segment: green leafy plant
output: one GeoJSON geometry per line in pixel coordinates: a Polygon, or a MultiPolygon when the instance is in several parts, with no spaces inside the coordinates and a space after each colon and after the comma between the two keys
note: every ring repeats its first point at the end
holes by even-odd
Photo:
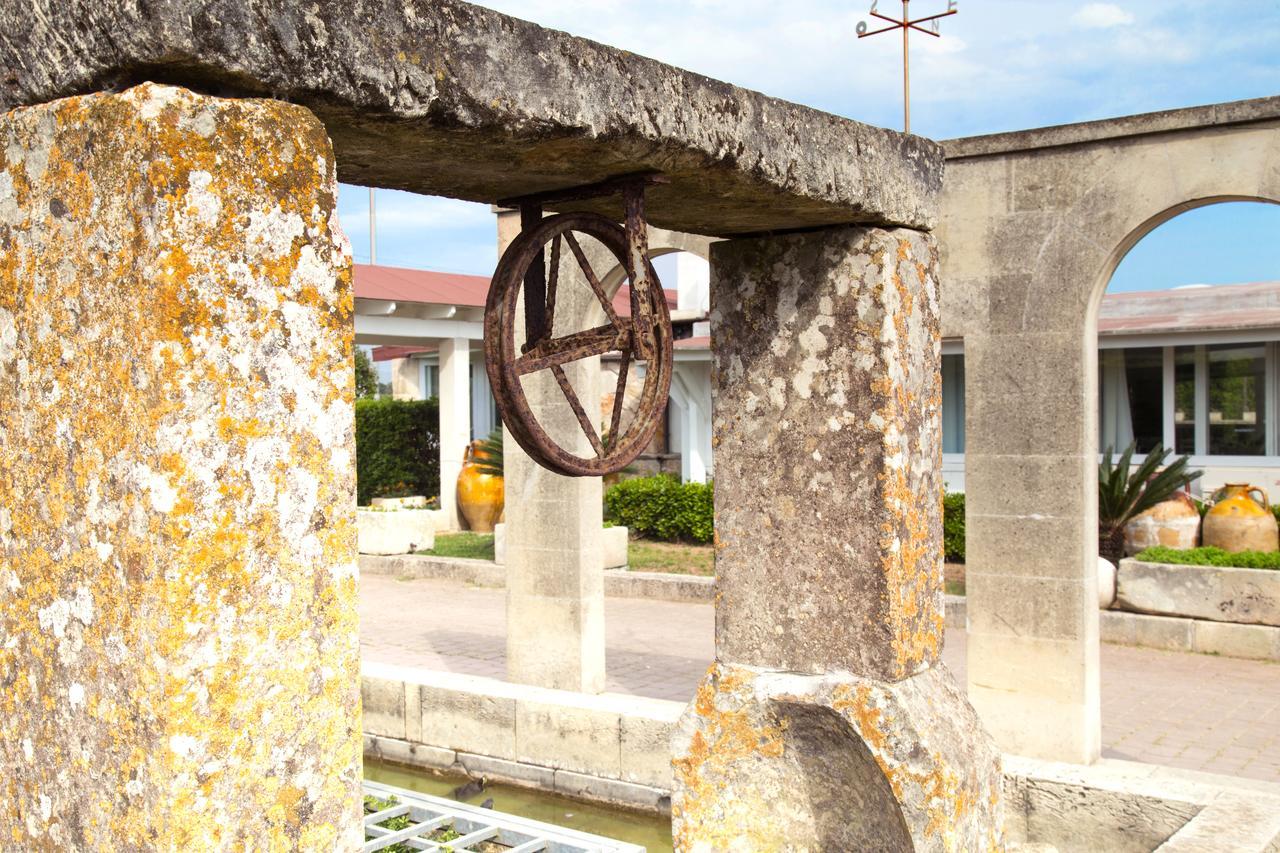
{"type": "Polygon", "coordinates": [[[437,400],[400,400],[382,398],[357,401],[355,406],[358,504],[366,506],[373,497],[396,497],[412,495],[437,496],[440,492],[439,457],[439,413],[437,400]]]}
{"type": "Polygon", "coordinates": [[[356,395],[357,399],[376,398],[378,390],[378,376],[368,356],[364,350],[358,347],[354,351],[354,360],[356,395]]]}
{"type": "Polygon", "coordinates": [[[965,494],[957,493],[943,494],[943,534],[945,559],[950,562],[964,563],[965,559],[965,494]]]}
{"type": "Polygon", "coordinates": [[[504,432],[502,426],[494,428],[486,438],[481,441],[479,451],[474,457],[474,462],[479,473],[500,477],[504,476],[504,432]]]}
{"type": "Polygon", "coordinates": [[[1218,547],[1204,547],[1182,550],[1159,546],[1147,549],[1138,554],[1135,559],[1145,562],[1169,564],[1280,570],[1280,552],[1262,552],[1256,551],[1228,552],[1218,547]]]}
{"type": "Polygon", "coordinates": [[[609,488],[605,496],[605,513],[608,520],[628,527],[633,534],[668,541],[711,542],[714,536],[713,486],[708,483],[683,483],[668,474],[625,480],[609,488]]]}
{"type": "Polygon", "coordinates": [[[1123,556],[1125,525],[1136,516],[1169,498],[1202,475],[1202,471],[1188,470],[1189,456],[1177,457],[1165,466],[1165,461],[1173,452],[1157,444],[1135,470],[1132,463],[1137,446],[1132,442],[1115,462],[1113,448],[1107,448],[1099,467],[1098,503],[1099,555],[1115,563],[1123,556]]]}

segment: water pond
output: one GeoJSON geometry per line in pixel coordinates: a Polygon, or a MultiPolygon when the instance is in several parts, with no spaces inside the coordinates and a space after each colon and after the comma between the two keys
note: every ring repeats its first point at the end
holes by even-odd
{"type": "MultiPolygon", "coordinates": [[[[646,846],[648,853],[671,853],[673,846],[669,817],[601,806],[529,789],[492,783],[479,793],[465,801],[475,806],[492,797],[494,809],[527,818],[646,846]]],[[[435,796],[448,797],[453,790],[467,782],[466,778],[434,773],[427,770],[366,759],[364,763],[364,776],[370,780],[435,796]]]]}

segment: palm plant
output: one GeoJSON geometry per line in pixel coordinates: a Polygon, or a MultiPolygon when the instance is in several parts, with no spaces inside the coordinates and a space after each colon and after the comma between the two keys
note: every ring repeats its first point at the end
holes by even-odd
{"type": "Polygon", "coordinates": [[[1099,554],[1114,563],[1123,556],[1125,526],[1135,517],[1169,498],[1202,475],[1203,471],[1188,470],[1189,457],[1181,455],[1164,467],[1165,460],[1173,451],[1157,444],[1136,469],[1131,470],[1136,447],[1132,442],[1113,465],[1113,448],[1107,448],[1099,467],[1099,554]]]}
{"type": "Polygon", "coordinates": [[[474,457],[474,463],[480,473],[500,477],[504,476],[504,461],[503,457],[504,445],[504,435],[502,426],[497,426],[490,433],[487,438],[483,439],[477,452],[474,457]]]}

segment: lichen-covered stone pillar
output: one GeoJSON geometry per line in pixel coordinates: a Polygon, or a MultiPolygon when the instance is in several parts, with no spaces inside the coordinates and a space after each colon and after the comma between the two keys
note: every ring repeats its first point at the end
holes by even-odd
{"type": "Polygon", "coordinates": [[[716,472],[717,661],[681,722],[675,740],[674,828],[679,850],[988,850],[1001,844],[1000,758],[961,691],[939,659],[943,638],[941,550],[940,348],[936,251],[931,238],[919,232],[848,227],[794,235],[733,240],[712,246],[713,401],[716,472]]]}
{"type": "Polygon", "coordinates": [[[171,849],[356,850],[360,845],[360,731],[354,513],[352,325],[349,248],[335,221],[335,165],[323,125],[305,109],[273,100],[221,100],[148,83],[120,94],[87,95],[0,116],[0,834],[4,849],[158,850],[171,849]]]}
{"type": "MultiPolygon", "coordinates": [[[[557,689],[600,694],[605,688],[604,582],[601,564],[602,484],[599,477],[566,477],[544,469],[524,453],[508,430],[504,439],[507,594],[507,674],[510,681],[557,689]]],[[[530,410],[561,445],[588,457],[593,451],[555,379],[545,372],[522,379],[530,410]]],[[[597,325],[605,320],[569,252],[562,259],[555,315],[571,324],[586,316],[597,325]]],[[[599,358],[591,358],[565,365],[565,372],[582,401],[599,400],[599,358]]],[[[519,213],[499,213],[499,252],[519,234],[519,213]]],[[[523,334],[522,315],[518,321],[518,336],[523,334]]]]}

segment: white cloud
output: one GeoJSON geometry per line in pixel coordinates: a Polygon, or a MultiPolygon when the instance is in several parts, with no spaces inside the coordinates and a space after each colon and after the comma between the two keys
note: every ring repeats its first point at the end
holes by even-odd
{"type": "Polygon", "coordinates": [[[1134,15],[1114,4],[1108,3],[1089,3],[1083,7],[1072,16],[1073,22],[1082,27],[1096,29],[1107,29],[1120,26],[1126,26],[1135,22],[1134,15]]]}

